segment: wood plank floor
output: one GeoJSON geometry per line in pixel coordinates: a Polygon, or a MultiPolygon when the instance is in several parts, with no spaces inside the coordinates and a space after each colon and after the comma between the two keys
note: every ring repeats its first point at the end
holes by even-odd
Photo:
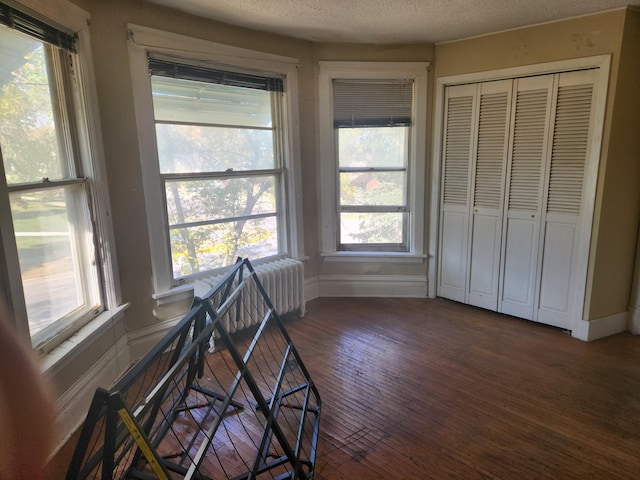
{"type": "MultiPolygon", "coordinates": [[[[323,403],[315,480],[390,479],[633,479],[640,477],[640,338],[625,333],[590,343],[579,342],[560,330],[443,300],[420,299],[322,298],[307,303],[308,314],[302,319],[287,321],[287,329],[319,389],[323,403]]],[[[51,465],[51,478],[64,478],[65,457],[73,450],[66,447],[51,465]]]]}
{"type": "Polygon", "coordinates": [[[287,324],[287,328],[322,396],[323,406],[316,472],[317,480],[368,479],[634,479],[640,476],[640,339],[625,333],[590,343],[581,342],[556,329],[443,300],[417,299],[369,299],[324,298],[309,302],[306,317],[287,324]]]}

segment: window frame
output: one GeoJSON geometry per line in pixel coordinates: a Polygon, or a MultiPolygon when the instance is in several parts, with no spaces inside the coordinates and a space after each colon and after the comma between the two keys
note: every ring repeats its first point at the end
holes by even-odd
{"type": "MultiPolygon", "coordinates": [[[[180,125],[189,127],[224,128],[267,131],[271,132],[274,164],[269,168],[237,169],[232,167],[224,170],[196,170],[183,173],[179,172],[160,172],[164,204],[165,221],[167,228],[165,234],[168,240],[172,270],[172,284],[181,285],[224,267],[219,267],[176,277],[174,271],[171,237],[171,230],[175,229],[233,223],[239,221],[273,217],[276,223],[278,253],[286,249],[286,216],[284,212],[282,197],[286,189],[283,184],[285,172],[282,163],[282,145],[284,140],[281,124],[281,109],[277,107],[281,102],[282,88],[273,88],[257,89],[268,93],[272,126],[238,125],[233,123],[209,123],[205,120],[188,119],[172,120],[165,118],[157,118],[154,113],[156,132],[159,125],[180,125]],[[273,213],[252,214],[236,217],[222,217],[208,220],[186,221],[180,224],[172,224],[169,213],[169,202],[167,196],[167,184],[174,182],[200,182],[255,178],[258,177],[273,177],[275,199],[273,213]]],[[[168,80],[175,79],[199,82],[205,89],[208,82],[192,75],[190,77],[177,75],[172,72],[170,75],[150,74],[153,94],[153,78],[168,80]]],[[[210,67],[213,76],[222,71],[228,73],[233,71],[217,65],[205,65],[200,61],[197,66],[203,69],[210,67]]],[[[171,57],[158,60],[175,65],[193,66],[183,58],[171,57]]],[[[238,88],[235,84],[228,85],[222,82],[211,82],[210,85],[224,85],[238,88]]]]}
{"type": "Polygon", "coordinates": [[[325,261],[389,261],[393,262],[422,261],[424,254],[425,175],[427,102],[428,62],[362,62],[320,61],[318,81],[321,188],[321,254],[325,261]],[[407,198],[406,203],[409,215],[407,239],[408,245],[406,251],[397,251],[372,247],[359,249],[350,247],[341,250],[338,224],[340,220],[339,189],[339,171],[336,129],[333,124],[333,79],[340,80],[381,80],[410,79],[414,81],[413,98],[413,115],[411,129],[409,135],[409,154],[407,170],[407,198]]]}
{"type": "MultiPolygon", "coordinates": [[[[336,155],[338,187],[337,185],[336,204],[338,215],[336,226],[337,250],[347,252],[351,251],[374,252],[408,252],[409,240],[409,222],[411,217],[408,205],[410,180],[409,170],[411,154],[411,129],[409,128],[403,135],[407,153],[404,158],[404,164],[401,168],[388,166],[382,167],[346,167],[340,165],[340,154],[336,155]],[[405,176],[402,205],[350,205],[344,204],[340,201],[341,175],[345,173],[359,173],[357,172],[382,173],[402,172],[405,176]],[[347,213],[381,213],[399,213],[407,217],[402,219],[402,241],[398,243],[342,243],[341,215],[347,213]]],[[[334,128],[336,137],[335,141],[339,152],[339,134],[342,129],[334,128]]]]}
{"type": "Polygon", "coordinates": [[[258,75],[280,75],[284,77],[285,90],[282,96],[281,109],[282,125],[276,125],[282,130],[282,185],[285,191],[279,196],[283,205],[278,205],[283,228],[278,242],[283,252],[262,261],[287,256],[300,259],[303,255],[303,234],[301,196],[301,177],[299,165],[300,152],[298,110],[298,86],[297,73],[298,59],[255,51],[162,31],[129,23],[128,51],[134,96],[134,105],[138,130],[139,150],[143,174],[143,184],[150,243],[153,278],[153,297],[159,304],[175,302],[182,296],[190,294],[193,287],[191,282],[199,278],[212,275],[216,270],[194,274],[180,281],[173,281],[171,256],[166,219],[166,205],[157,154],[151,86],[147,61],[148,54],[177,56],[195,63],[202,62],[247,71],[254,71],[258,75]]]}
{"type": "MultiPolygon", "coordinates": [[[[21,274],[9,203],[9,193],[38,187],[38,183],[7,185],[3,174],[1,186],[4,192],[0,201],[0,222],[3,226],[3,234],[0,240],[0,289],[6,293],[9,308],[18,337],[35,348],[40,356],[49,353],[91,321],[102,315],[110,317],[121,310],[121,299],[117,268],[112,224],[96,92],[89,31],[89,16],[85,11],[65,0],[4,0],[4,3],[60,30],[74,32],[77,38],[75,52],[70,60],[71,66],[57,66],[56,83],[61,80],[65,84],[55,86],[58,90],[63,89],[65,94],[63,108],[67,110],[66,114],[68,121],[60,128],[69,130],[65,134],[71,145],[66,146],[73,151],[73,162],[80,171],[71,173],[69,178],[48,183],[43,182],[43,188],[76,186],[83,191],[82,211],[86,208],[86,222],[92,229],[93,253],[88,261],[95,263],[96,305],[88,306],[82,314],[65,316],[55,322],[61,328],[45,329],[34,336],[30,335],[22,282],[10,281],[14,278],[21,278],[21,274]]],[[[58,51],[56,56],[65,59],[67,52],[58,51]]]]}

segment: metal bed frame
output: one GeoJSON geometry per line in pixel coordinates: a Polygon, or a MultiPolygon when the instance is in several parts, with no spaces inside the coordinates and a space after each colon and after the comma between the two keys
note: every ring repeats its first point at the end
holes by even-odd
{"type": "Polygon", "coordinates": [[[196,298],[190,311],[139,361],[109,390],[99,388],[94,395],[66,476],[66,480],[85,479],[187,479],[210,480],[223,478],[237,480],[269,478],[276,479],[313,479],[321,408],[320,395],[252,266],[248,259],[240,259],[224,278],[202,298],[196,298]],[[260,315],[256,332],[228,334],[230,322],[238,322],[241,314],[260,315]]]}

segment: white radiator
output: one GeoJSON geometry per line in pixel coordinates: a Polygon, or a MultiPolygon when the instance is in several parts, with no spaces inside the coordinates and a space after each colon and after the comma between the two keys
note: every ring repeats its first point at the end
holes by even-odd
{"type": "MultiPolygon", "coordinates": [[[[282,315],[292,312],[299,312],[300,317],[305,315],[304,278],[303,262],[292,259],[282,259],[254,266],[258,278],[278,314],[282,315]]],[[[249,327],[262,321],[264,305],[257,289],[252,282],[247,282],[247,289],[243,303],[242,311],[237,322],[224,319],[225,327],[230,333],[249,327]]],[[[209,290],[217,285],[225,274],[220,274],[196,280],[194,284],[194,295],[201,298],[205,296],[209,290]]],[[[231,316],[235,317],[235,307],[231,316]]],[[[247,269],[245,278],[249,273],[247,269]]]]}

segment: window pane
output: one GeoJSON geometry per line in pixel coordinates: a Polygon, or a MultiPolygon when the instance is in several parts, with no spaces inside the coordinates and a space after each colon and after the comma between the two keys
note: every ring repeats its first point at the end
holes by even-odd
{"type": "Polygon", "coordinates": [[[6,178],[8,184],[39,181],[46,177],[59,180],[65,174],[61,165],[60,141],[57,135],[52,95],[45,56],[45,48],[43,44],[14,32],[4,27],[0,27],[0,49],[2,53],[0,67],[0,141],[6,178]]]}
{"type": "Polygon", "coordinates": [[[340,175],[340,201],[341,205],[373,205],[404,206],[406,177],[405,172],[342,172],[340,175]]]}
{"type": "Polygon", "coordinates": [[[176,278],[233,264],[238,256],[254,259],[278,254],[277,222],[275,216],[238,222],[232,222],[191,228],[171,229],[170,233],[173,273],[176,278]]]}
{"type": "Polygon", "coordinates": [[[271,106],[271,93],[267,91],[179,79],[156,76],[152,76],[152,88],[155,119],[159,121],[180,122],[257,127],[271,127],[272,123],[271,106]]]}
{"type": "Polygon", "coordinates": [[[71,227],[78,216],[72,209],[73,201],[72,192],[76,187],[49,189],[44,191],[15,194],[10,194],[10,201],[30,329],[32,336],[53,322],[66,315],[85,303],[79,270],[78,246],[73,238],[71,227]]]}
{"type": "Polygon", "coordinates": [[[403,243],[403,228],[405,213],[376,213],[348,212],[340,214],[340,244],[399,244],[403,243]]]}
{"type": "Polygon", "coordinates": [[[339,158],[339,167],[405,167],[407,163],[407,142],[409,127],[382,127],[378,128],[338,128],[339,158]]]}
{"type": "Polygon", "coordinates": [[[169,225],[180,224],[268,213],[275,213],[276,209],[275,188],[275,177],[271,176],[186,181],[168,180],[165,184],[169,225]]]}
{"type": "Polygon", "coordinates": [[[259,169],[274,169],[274,162],[273,131],[240,128],[209,127],[165,124],[157,124],[156,129],[160,169],[161,173],[178,173],[221,172],[230,169],[235,171],[259,169]]]}

